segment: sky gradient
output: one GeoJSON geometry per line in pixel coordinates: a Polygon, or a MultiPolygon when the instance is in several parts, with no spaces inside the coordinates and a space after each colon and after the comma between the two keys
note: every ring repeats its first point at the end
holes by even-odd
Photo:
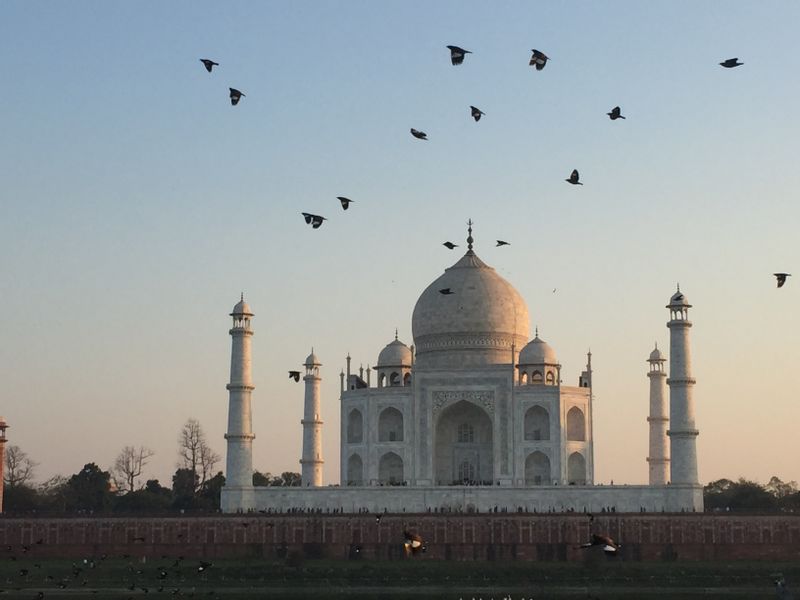
{"type": "Polygon", "coordinates": [[[800,55],[795,51],[800,3],[588,2],[561,3],[397,2],[7,2],[0,3],[0,115],[0,412],[10,423],[8,438],[40,463],[37,479],[76,472],[89,460],[107,469],[123,445],[146,445],[157,452],[144,475],[168,483],[175,467],[178,430],[188,417],[199,418],[214,448],[224,456],[230,347],[228,314],[243,290],[254,311],[254,467],[275,473],[299,470],[303,389],[285,377],[314,348],[322,363],[324,482],[339,482],[339,376],[347,353],[366,368],[395,334],[411,345],[411,311],[424,288],[462,255],[467,218],[475,220],[475,252],[519,290],[542,337],[557,350],[565,383],[574,385],[591,347],[595,372],[595,481],[646,483],[648,385],[646,360],[655,342],[668,349],[667,303],[678,281],[690,302],[700,481],[726,477],[800,479],[797,392],[798,268],[800,55]],[[450,65],[447,43],[473,50],[460,67],[450,65]],[[542,72],[527,66],[532,47],[552,58],[542,72]],[[304,225],[301,210],[329,217],[318,231],[304,225]],[[247,94],[235,108],[227,101],[229,85],[247,94]],[[797,271],[779,291],[771,273],[797,271]],[[604,114],[618,104],[627,119],[611,122],[604,114]],[[725,70],[717,63],[736,55],[745,65],[725,70]],[[197,59],[210,57],[221,64],[209,75],[197,59]],[[478,124],[468,117],[470,104],[487,113],[478,124]],[[410,137],[411,126],[429,133],[427,143],[410,137]],[[339,194],[356,201],[345,214],[338,205],[339,194]],[[574,167],[585,186],[564,183],[574,167]],[[447,239],[463,245],[451,253],[440,245],[447,239]]]}

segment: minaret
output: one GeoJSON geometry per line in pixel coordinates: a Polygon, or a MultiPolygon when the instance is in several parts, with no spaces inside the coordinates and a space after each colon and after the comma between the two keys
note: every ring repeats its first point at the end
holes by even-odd
{"type": "Polygon", "coordinates": [[[678,291],[672,296],[667,307],[670,312],[670,321],[666,324],[670,331],[670,377],[666,380],[670,390],[670,428],[667,434],[670,438],[670,484],[698,484],[696,441],[699,433],[695,426],[694,405],[692,394],[693,387],[696,383],[691,374],[691,358],[689,338],[689,330],[693,324],[688,320],[688,310],[691,306],[678,287],[678,291]]]}
{"type": "Polygon", "coordinates": [[[235,306],[231,314],[233,325],[229,332],[232,337],[232,347],[229,390],[228,428],[225,437],[227,441],[226,474],[225,488],[252,488],[252,441],[255,437],[252,432],[251,395],[253,388],[251,374],[251,344],[253,333],[251,326],[251,319],[254,315],[242,295],[241,300],[235,306]]]}
{"type": "Polygon", "coordinates": [[[649,464],[649,486],[664,485],[669,481],[669,455],[667,445],[667,428],[669,420],[665,401],[666,397],[666,373],[664,367],[666,361],[656,344],[647,361],[650,365],[648,375],[650,382],[650,411],[647,420],[649,424],[649,455],[646,460],[649,464]]]}
{"type": "MultiPolygon", "coordinates": [[[[305,387],[304,417],[301,421],[303,428],[303,442],[301,463],[301,486],[307,486],[318,487],[322,485],[322,461],[321,429],[323,423],[320,419],[320,390],[321,378],[318,371],[321,365],[312,348],[312,352],[307,358],[305,362],[306,373],[304,377],[305,387]]],[[[348,357],[348,371],[349,369],[349,355],[348,357]]]]}
{"type": "Polygon", "coordinates": [[[3,511],[4,481],[5,454],[6,434],[6,430],[8,426],[4,418],[0,416],[0,515],[3,511]]]}

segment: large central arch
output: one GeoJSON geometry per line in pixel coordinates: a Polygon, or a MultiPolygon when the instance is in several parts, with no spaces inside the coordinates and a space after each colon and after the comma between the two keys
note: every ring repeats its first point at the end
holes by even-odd
{"type": "Polygon", "coordinates": [[[493,427],[491,418],[483,409],[465,400],[461,400],[443,410],[436,423],[434,450],[434,476],[436,485],[447,485],[463,482],[465,473],[474,474],[470,482],[484,482],[491,484],[494,478],[493,469],[493,427]]]}

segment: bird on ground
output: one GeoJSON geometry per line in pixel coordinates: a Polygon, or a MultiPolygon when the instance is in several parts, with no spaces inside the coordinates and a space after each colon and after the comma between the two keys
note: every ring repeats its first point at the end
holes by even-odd
{"type": "Polygon", "coordinates": [[[583,185],[579,180],[579,174],[577,169],[574,169],[571,174],[569,178],[564,180],[571,184],[576,185],[583,185]]]}
{"type": "Polygon", "coordinates": [[[545,66],[549,58],[542,52],[534,49],[530,52],[532,52],[532,56],[529,62],[529,66],[535,66],[536,70],[542,70],[545,66]]]}
{"type": "Polygon", "coordinates": [[[380,523],[381,519],[382,519],[382,515],[378,514],[376,516],[376,523],[380,523]]]}
{"type": "Polygon", "coordinates": [[[427,548],[423,539],[419,534],[406,530],[403,532],[404,538],[404,548],[406,555],[410,554],[415,555],[420,552],[426,552],[427,548]]]}
{"type": "Polygon", "coordinates": [[[472,119],[473,117],[476,122],[480,121],[481,116],[485,115],[485,113],[476,107],[474,106],[470,106],[472,119]]]}
{"type": "Polygon", "coordinates": [[[295,382],[299,382],[300,375],[300,371],[290,371],[288,372],[290,380],[294,378],[295,382]]]}
{"type": "Polygon", "coordinates": [[[311,224],[312,228],[316,229],[320,227],[326,218],[318,215],[307,213],[301,213],[304,217],[307,224],[311,224]]]}
{"type": "Polygon", "coordinates": [[[472,53],[472,52],[453,45],[448,45],[447,47],[451,53],[451,59],[452,65],[459,65],[463,63],[466,53],[472,53]]]}
{"type": "Polygon", "coordinates": [[[450,295],[454,293],[455,292],[452,292],[450,288],[444,288],[439,290],[439,293],[443,295],[450,295]]]}
{"type": "Polygon", "coordinates": [[[206,59],[199,59],[203,64],[208,72],[212,72],[213,67],[219,65],[219,63],[212,61],[214,60],[206,59]]]}
{"type": "Polygon", "coordinates": [[[737,58],[729,58],[724,61],[719,63],[722,66],[726,68],[732,68],[743,65],[744,63],[739,62],[737,58]]]}
{"type": "Polygon", "coordinates": [[[343,210],[347,210],[349,207],[350,203],[354,202],[348,198],[344,197],[337,197],[337,198],[340,202],[342,206],[343,210]]]}
{"type": "Polygon", "coordinates": [[[230,101],[233,106],[237,105],[242,97],[246,97],[246,95],[240,91],[234,88],[229,88],[230,92],[230,101]]]}
{"type": "Polygon", "coordinates": [[[777,282],[777,286],[778,288],[782,287],[785,283],[788,276],[791,276],[791,274],[785,273],[773,273],[776,278],[777,282]]]}
{"type": "Polygon", "coordinates": [[[411,127],[410,131],[412,135],[413,136],[418,139],[427,140],[427,135],[425,132],[419,131],[411,127]]]}
{"type": "Polygon", "coordinates": [[[627,118],[621,115],[621,110],[619,106],[615,106],[611,111],[612,112],[607,113],[611,120],[623,119],[627,118]]]}
{"type": "Polygon", "coordinates": [[[510,243],[502,240],[497,240],[496,247],[498,247],[506,245],[510,245],[510,243]]]}
{"type": "Polygon", "coordinates": [[[443,243],[444,244],[442,245],[451,250],[458,246],[458,245],[453,243],[449,241],[447,241],[443,243]]]}
{"type": "Polygon", "coordinates": [[[579,547],[584,549],[596,546],[601,546],[604,552],[609,555],[616,555],[618,550],[623,546],[617,543],[611,538],[604,535],[592,534],[590,542],[580,545],[579,547]]]}
{"type": "Polygon", "coordinates": [[[201,572],[206,570],[212,566],[213,566],[213,563],[209,562],[201,561],[199,566],[198,567],[198,572],[201,572]]]}
{"type": "Polygon", "coordinates": [[[794,596],[787,586],[785,579],[783,575],[779,575],[777,579],[774,580],[776,595],[780,600],[793,600],[794,596]]]}

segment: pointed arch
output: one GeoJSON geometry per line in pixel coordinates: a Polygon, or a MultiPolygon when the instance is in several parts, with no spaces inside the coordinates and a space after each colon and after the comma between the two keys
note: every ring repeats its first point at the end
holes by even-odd
{"type": "Polygon", "coordinates": [[[347,430],[347,443],[363,443],[363,417],[361,412],[357,409],[352,409],[348,415],[347,430]]]}
{"type": "Polygon", "coordinates": [[[528,455],[525,462],[525,484],[529,486],[532,485],[549,485],[551,482],[551,470],[550,461],[547,455],[540,451],[536,451],[528,455]]]}
{"type": "Polygon", "coordinates": [[[524,419],[524,440],[529,441],[550,440],[550,421],[549,412],[542,406],[536,405],[526,411],[524,419]]]}
{"type": "Polygon", "coordinates": [[[393,452],[387,452],[381,456],[379,463],[378,474],[380,483],[385,484],[394,485],[401,484],[404,480],[404,466],[402,458],[397,454],[393,452]]]}
{"type": "Polygon", "coordinates": [[[403,415],[397,408],[389,407],[381,411],[378,421],[378,442],[388,442],[403,441],[404,435],[404,422],[403,415]]]}
{"type": "Polygon", "coordinates": [[[570,485],[586,485],[586,462],[584,456],[579,452],[574,452],[568,456],[567,469],[568,481],[570,485]]]}
{"type": "Polygon", "coordinates": [[[586,441],[586,432],[585,419],[583,411],[575,405],[567,412],[567,440],[572,441],[586,441]]]}
{"type": "Polygon", "coordinates": [[[354,454],[349,457],[347,465],[347,486],[359,486],[363,485],[363,462],[359,454],[354,454]]]}

